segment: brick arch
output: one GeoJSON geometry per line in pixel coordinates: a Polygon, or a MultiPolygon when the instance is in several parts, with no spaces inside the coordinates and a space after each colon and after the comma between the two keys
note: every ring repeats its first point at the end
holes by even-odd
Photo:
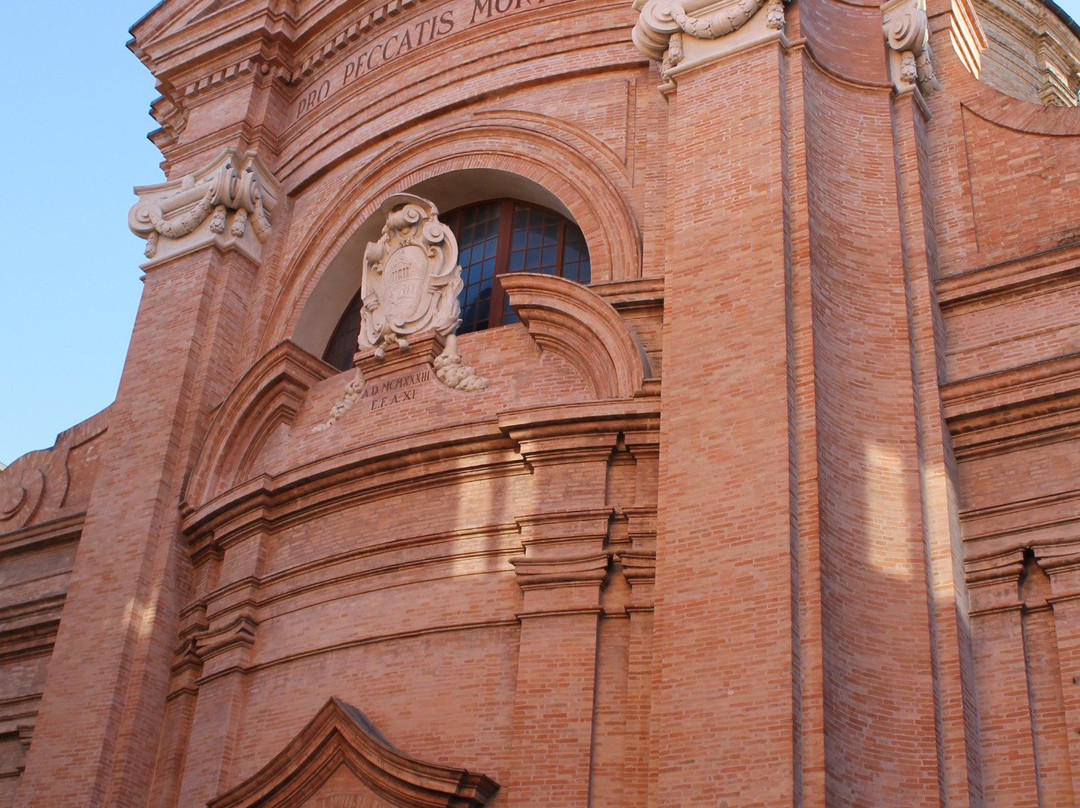
{"type": "Polygon", "coordinates": [[[245,375],[222,404],[211,423],[183,492],[184,508],[196,507],[233,486],[246,480],[260,454],[279,428],[291,425],[303,398],[311,386],[335,371],[289,342],[283,342],[262,357],[245,375]]]}
{"type": "MultiPolygon", "coordinates": [[[[406,145],[394,146],[363,162],[374,169],[358,172],[325,207],[335,215],[335,226],[317,229],[286,272],[283,287],[271,313],[269,330],[264,336],[264,348],[288,337],[315,354],[321,349],[358,284],[359,273],[355,271],[367,242],[377,237],[381,224],[370,219],[389,194],[433,187],[442,177],[467,176],[473,172],[489,172],[505,178],[508,188],[516,181],[538,190],[531,200],[559,210],[578,223],[589,247],[594,282],[634,279],[641,275],[641,234],[629,201],[630,183],[620,159],[602,144],[566,124],[535,115],[502,113],[435,131],[406,145]]],[[[487,196],[522,197],[495,187],[487,196]]],[[[460,199],[459,204],[486,198],[460,199]]]]}

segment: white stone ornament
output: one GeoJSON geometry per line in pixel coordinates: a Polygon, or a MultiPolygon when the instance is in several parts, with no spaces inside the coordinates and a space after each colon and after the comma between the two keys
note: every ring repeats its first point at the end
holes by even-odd
{"type": "Polygon", "coordinates": [[[772,0],[768,7],[766,25],[770,28],[778,31],[783,30],[785,23],[785,17],[784,6],[782,0],[772,0]]]}
{"type": "Polygon", "coordinates": [[[143,267],[147,268],[213,243],[224,248],[234,246],[257,262],[261,259],[262,246],[270,232],[272,214],[280,194],[280,186],[255,153],[241,153],[228,148],[203,169],[168,182],[134,189],[140,200],[129,212],[129,227],[137,235],[148,240],[144,253],[149,260],[143,267]]]}
{"type": "Polygon", "coordinates": [[[648,57],[661,63],[662,93],[675,89],[677,75],[694,67],[718,60],[728,54],[780,37],[784,26],[784,0],[770,0],[767,12],[761,12],[768,0],[634,0],[633,7],[640,12],[632,36],[635,46],[648,57]]]}
{"type": "MultiPolygon", "coordinates": [[[[432,362],[436,379],[449,388],[466,392],[480,391],[488,388],[488,380],[476,375],[473,367],[466,365],[457,350],[456,331],[461,322],[459,297],[463,287],[456,239],[452,231],[438,220],[438,209],[432,202],[412,194],[398,194],[387,198],[378,211],[386,218],[380,239],[367,245],[362,268],[361,291],[362,304],[360,330],[357,341],[359,351],[374,351],[368,358],[360,358],[361,364],[374,359],[377,366],[384,367],[393,364],[387,357],[387,351],[396,348],[403,352],[410,350],[410,340],[423,334],[437,334],[441,352],[432,362]]],[[[331,410],[328,419],[313,428],[313,432],[323,432],[332,427],[347,414],[364,394],[365,372],[358,366],[355,375],[331,410]]]]}
{"type": "Polygon", "coordinates": [[[940,87],[932,65],[932,53],[929,40],[928,21],[923,0],[891,0],[882,5],[884,35],[889,47],[889,57],[890,75],[897,93],[905,93],[917,88],[927,96],[940,87]]]}
{"type": "Polygon", "coordinates": [[[674,20],[684,32],[698,39],[716,39],[736,31],[749,21],[763,4],[765,0],[738,0],[734,2],[720,4],[720,7],[707,14],[693,15],[686,13],[681,3],[675,2],[671,3],[671,13],[674,20]]]}
{"type": "Polygon", "coordinates": [[[376,358],[383,358],[386,347],[408,348],[410,336],[431,330],[448,337],[455,332],[460,322],[459,295],[463,286],[457,261],[457,243],[452,231],[439,221],[437,208],[429,201],[410,194],[398,194],[389,198],[379,209],[387,216],[380,240],[368,244],[364,258],[361,283],[362,311],[358,346],[361,350],[374,348],[376,358]]]}

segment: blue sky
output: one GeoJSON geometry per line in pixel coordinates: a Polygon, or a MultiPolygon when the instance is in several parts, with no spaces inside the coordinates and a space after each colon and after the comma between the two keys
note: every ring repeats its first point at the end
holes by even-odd
{"type": "MultiPolygon", "coordinates": [[[[0,398],[0,463],[8,463],[26,452],[51,446],[59,433],[106,407],[115,396],[141,291],[139,266],[144,242],[132,235],[126,225],[127,212],[135,200],[130,188],[162,181],[158,153],[144,135],[157,126],[147,111],[156,94],[152,76],[125,47],[130,26],[153,6],[153,0],[107,0],[103,3],[65,2],[44,21],[45,5],[10,3],[0,41],[8,65],[9,87],[0,141],[9,159],[4,166],[6,192],[0,200],[0,327],[4,336],[0,362],[4,391],[0,398]]],[[[1080,0],[1057,0],[1075,19],[1080,13],[1080,0]]]]}
{"type": "Polygon", "coordinates": [[[0,322],[4,344],[0,356],[0,462],[8,463],[30,450],[51,447],[57,434],[103,409],[114,399],[142,287],[139,267],[143,243],[127,230],[126,215],[134,201],[131,186],[163,181],[159,153],[145,137],[156,125],[147,112],[156,95],[153,77],[126,48],[129,27],[153,6],[152,0],[107,0],[103,3],[73,2],[56,5],[9,3],[0,40],[8,69],[8,89],[0,135],[6,159],[3,171],[6,191],[0,198],[0,322]]]}

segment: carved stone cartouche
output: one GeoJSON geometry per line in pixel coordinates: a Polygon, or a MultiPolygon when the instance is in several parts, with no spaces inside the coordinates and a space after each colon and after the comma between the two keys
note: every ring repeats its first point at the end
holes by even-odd
{"type": "MultiPolygon", "coordinates": [[[[409,350],[411,340],[422,334],[436,334],[443,349],[432,361],[436,379],[449,388],[469,392],[487,389],[488,381],[476,375],[473,367],[466,365],[457,350],[456,331],[461,322],[459,297],[463,287],[456,239],[452,231],[438,220],[438,209],[431,201],[409,194],[397,194],[387,199],[379,209],[385,220],[379,240],[367,244],[362,268],[361,297],[363,304],[357,344],[360,352],[370,351],[378,363],[387,362],[387,349],[409,350]]],[[[331,410],[328,419],[314,427],[313,432],[326,431],[346,415],[363,393],[366,377],[362,368],[357,366],[355,375],[331,410]]]]}
{"type": "Polygon", "coordinates": [[[362,350],[375,348],[377,358],[383,356],[387,347],[407,348],[409,336],[431,330],[447,336],[455,332],[460,322],[459,295],[462,289],[456,239],[451,231],[439,221],[437,208],[430,201],[408,194],[399,194],[389,198],[380,209],[387,217],[379,241],[368,244],[363,261],[361,292],[363,304],[358,346],[362,350]]]}

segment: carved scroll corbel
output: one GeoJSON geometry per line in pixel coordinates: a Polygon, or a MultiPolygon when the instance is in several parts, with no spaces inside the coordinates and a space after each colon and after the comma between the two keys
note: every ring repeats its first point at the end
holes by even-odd
{"type": "Polygon", "coordinates": [[[891,77],[897,93],[905,93],[917,88],[923,93],[928,95],[940,87],[933,68],[928,29],[928,22],[923,0],[894,0],[883,5],[883,33],[890,49],[889,58],[891,77]]]}
{"type": "Polygon", "coordinates": [[[276,206],[281,187],[255,154],[224,150],[207,168],[169,182],[134,189],[140,200],[129,212],[129,226],[135,234],[148,240],[144,252],[151,265],[214,242],[222,247],[235,245],[256,261],[260,259],[262,245],[269,236],[271,224],[270,214],[276,206]]]}

